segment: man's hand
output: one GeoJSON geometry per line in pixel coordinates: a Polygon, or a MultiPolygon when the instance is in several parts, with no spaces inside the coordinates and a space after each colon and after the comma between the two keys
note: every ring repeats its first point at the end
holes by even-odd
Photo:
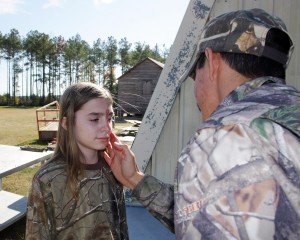
{"type": "Polygon", "coordinates": [[[129,148],[126,144],[122,144],[118,139],[115,134],[111,133],[110,137],[110,141],[107,147],[106,152],[103,153],[104,158],[110,167],[113,173],[120,183],[121,182],[125,186],[131,189],[133,189],[144,176],[144,175],[139,169],[136,163],[134,154],[129,148]]]}

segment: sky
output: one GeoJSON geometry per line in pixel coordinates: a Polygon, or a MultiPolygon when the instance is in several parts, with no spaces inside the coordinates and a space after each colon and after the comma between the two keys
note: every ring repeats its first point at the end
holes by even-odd
{"type": "MultiPolygon", "coordinates": [[[[0,0],[0,31],[3,35],[9,33],[11,29],[16,28],[19,32],[21,37],[25,37],[32,29],[47,34],[51,37],[62,36],[67,40],[77,34],[81,35],[81,39],[87,41],[92,46],[93,42],[99,38],[104,41],[111,36],[118,40],[126,37],[129,42],[133,44],[137,42],[148,44],[152,48],[157,44],[161,49],[164,45],[169,48],[175,39],[177,33],[190,0],[0,0]]],[[[4,93],[6,89],[6,77],[3,77],[4,62],[1,62],[0,77],[0,94],[4,93]]]]}

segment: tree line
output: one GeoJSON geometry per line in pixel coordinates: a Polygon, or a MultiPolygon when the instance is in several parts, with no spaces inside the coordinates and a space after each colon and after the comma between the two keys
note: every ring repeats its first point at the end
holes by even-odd
{"type": "MultiPolygon", "coordinates": [[[[58,99],[64,89],[71,84],[81,81],[87,81],[95,83],[105,87],[111,91],[113,95],[117,95],[117,91],[116,72],[118,68],[122,75],[129,69],[147,57],[150,57],[164,63],[169,53],[169,49],[163,45],[163,49],[160,49],[157,44],[152,50],[149,45],[141,42],[131,43],[125,38],[118,40],[111,36],[104,40],[98,38],[91,46],[78,34],[66,40],[61,36],[51,37],[47,34],[36,31],[31,31],[24,37],[20,36],[18,29],[11,29],[9,33],[5,34],[0,33],[0,63],[5,65],[7,80],[0,79],[0,82],[6,81],[7,85],[6,94],[0,95],[0,105],[19,105],[40,106],[58,99]]],[[[0,76],[4,76],[1,72],[0,76]]]]}

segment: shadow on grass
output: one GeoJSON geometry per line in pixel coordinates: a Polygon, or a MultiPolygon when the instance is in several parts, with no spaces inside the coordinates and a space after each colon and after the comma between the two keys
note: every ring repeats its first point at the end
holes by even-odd
{"type": "Polygon", "coordinates": [[[35,140],[31,140],[23,142],[17,145],[20,146],[28,146],[26,145],[33,147],[40,148],[44,148],[48,146],[49,141],[43,140],[33,139],[35,140]]]}
{"type": "Polygon", "coordinates": [[[26,217],[23,217],[23,218],[13,224],[0,232],[0,239],[3,240],[21,240],[25,239],[26,220],[26,217]]]}
{"type": "Polygon", "coordinates": [[[36,108],[33,106],[1,106],[1,108],[16,109],[27,109],[36,108]]]}

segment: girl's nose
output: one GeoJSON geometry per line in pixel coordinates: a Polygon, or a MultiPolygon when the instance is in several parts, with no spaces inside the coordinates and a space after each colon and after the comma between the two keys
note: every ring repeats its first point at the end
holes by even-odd
{"type": "Polygon", "coordinates": [[[110,134],[110,133],[112,130],[112,124],[110,120],[110,119],[105,118],[105,120],[100,122],[99,125],[100,123],[100,129],[103,131],[105,131],[110,134]]]}

